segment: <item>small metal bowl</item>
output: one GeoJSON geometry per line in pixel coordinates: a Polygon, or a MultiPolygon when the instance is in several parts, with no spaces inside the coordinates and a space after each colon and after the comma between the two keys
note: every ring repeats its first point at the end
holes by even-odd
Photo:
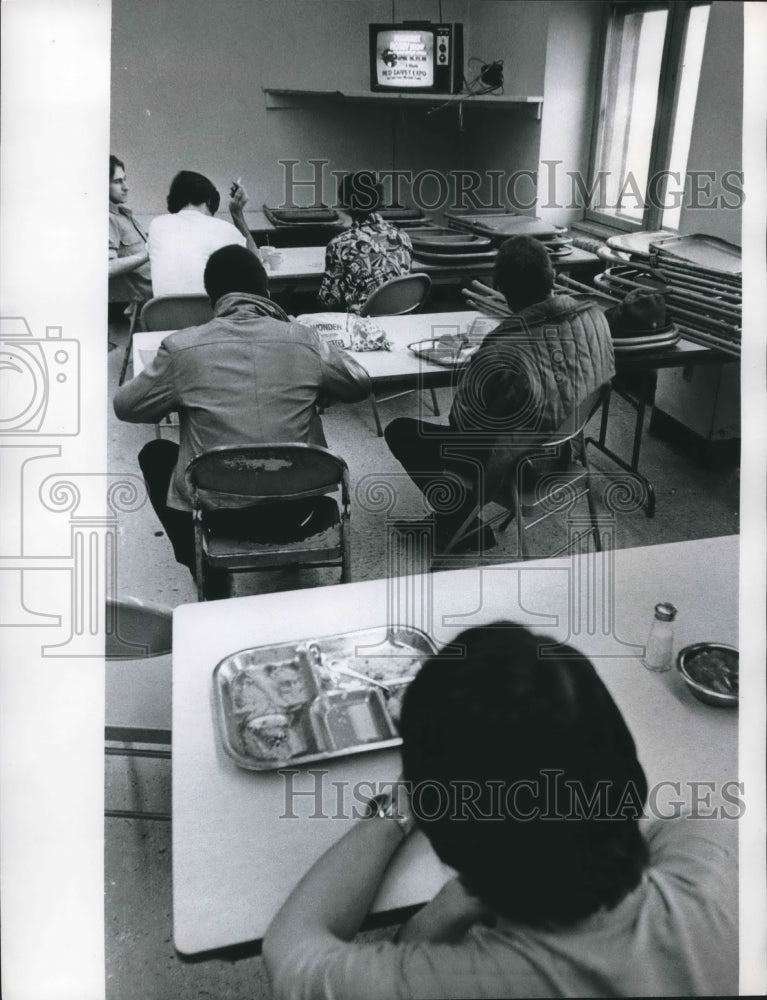
{"type": "Polygon", "coordinates": [[[694,661],[696,657],[705,652],[712,653],[721,652],[734,657],[737,670],[738,651],[735,647],[721,643],[703,642],[684,647],[677,655],[677,667],[682,677],[694,696],[704,703],[720,707],[737,707],[739,698],[737,693],[729,693],[718,691],[696,677],[694,661]]]}

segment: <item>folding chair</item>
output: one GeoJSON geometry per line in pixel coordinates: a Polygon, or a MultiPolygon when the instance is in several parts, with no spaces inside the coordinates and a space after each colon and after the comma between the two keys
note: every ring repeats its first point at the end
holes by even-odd
{"type": "MultiPolygon", "coordinates": [[[[431,289],[431,279],[426,273],[417,273],[391,279],[372,292],[361,309],[361,316],[405,315],[419,311],[423,305],[431,289]]],[[[373,390],[370,398],[377,434],[380,438],[383,434],[377,402],[385,402],[417,390],[408,389],[377,399],[373,390]]],[[[430,389],[433,412],[439,417],[440,412],[434,388],[430,389]]]]}
{"type": "Polygon", "coordinates": [[[348,467],[344,459],[319,446],[299,443],[274,443],[259,445],[217,447],[193,459],[186,470],[186,481],[193,508],[196,572],[199,600],[205,600],[209,592],[205,584],[211,571],[227,574],[284,568],[288,566],[341,566],[341,583],[350,581],[350,550],[349,527],[350,507],[348,467]],[[326,494],[341,488],[341,510],[336,500],[326,494]]]}
{"type": "MultiPolygon", "coordinates": [[[[107,599],[105,649],[106,671],[105,755],[112,756],[169,759],[171,738],[171,681],[172,615],[170,610],[133,599],[107,599]]],[[[133,810],[104,809],[107,817],[155,819],[170,820],[170,814],[133,810]]]]}
{"type": "Polygon", "coordinates": [[[170,295],[156,297],[145,303],[141,311],[141,323],[144,331],[176,330],[204,324],[213,319],[213,309],[207,295],[170,295]]]}
{"type": "MultiPolygon", "coordinates": [[[[478,502],[444,549],[442,555],[447,556],[463,541],[487,525],[496,526],[503,532],[514,519],[516,523],[518,555],[520,559],[530,558],[525,541],[525,532],[555,514],[568,512],[580,498],[585,497],[588,505],[590,525],[589,532],[593,534],[596,551],[601,551],[600,529],[591,488],[591,470],[586,456],[585,426],[603,404],[611,389],[608,382],[585,398],[550,439],[513,460],[483,502],[478,502]],[[476,526],[482,507],[489,502],[504,507],[503,512],[476,526]],[[535,462],[548,459],[548,469],[536,469],[535,462]],[[558,461],[565,453],[564,448],[574,453],[569,461],[558,461]]],[[[550,555],[561,555],[566,547],[550,555]]]]}
{"type": "MultiPolygon", "coordinates": [[[[170,295],[156,297],[145,303],[141,311],[141,321],[142,329],[147,332],[168,330],[173,331],[207,323],[213,318],[213,311],[209,298],[204,295],[170,295]]],[[[163,422],[168,427],[177,426],[169,415],[163,422]]],[[[161,437],[159,423],[156,427],[156,437],[161,437]]]]}

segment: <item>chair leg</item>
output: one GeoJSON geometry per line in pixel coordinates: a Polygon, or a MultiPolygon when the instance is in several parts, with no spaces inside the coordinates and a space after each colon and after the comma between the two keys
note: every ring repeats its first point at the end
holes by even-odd
{"type": "Polygon", "coordinates": [[[591,481],[591,470],[586,465],[587,473],[587,480],[586,484],[587,494],[587,500],[591,525],[591,529],[594,536],[595,548],[597,552],[602,552],[599,521],[597,517],[595,501],[594,500],[591,481]]]}
{"type": "Polygon", "coordinates": [[[460,526],[448,543],[442,551],[441,555],[448,555],[452,552],[454,548],[463,538],[468,537],[467,533],[467,529],[479,516],[481,507],[479,505],[475,505],[460,526]]]}
{"type": "Polygon", "coordinates": [[[197,586],[198,598],[200,602],[205,601],[204,574],[202,551],[202,529],[199,517],[199,512],[196,511],[194,517],[195,551],[195,577],[197,586]]]}
{"type": "Polygon", "coordinates": [[[350,549],[350,540],[349,536],[348,525],[342,522],[341,531],[342,562],[341,567],[341,576],[340,583],[346,583],[351,582],[350,549]]]}
{"type": "Polygon", "coordinates": [[[118,385],[122,385],[125,379],[132,349],[132,339],[135,329],[139,313],[138,307],[138,303],[133,303],[130,316],[130,322],[126,348],[122,364],[118,385]]]}
{"type": "Polygon", "coordinates": [[[431,387],[430,391],[432,402],[432,407],[433,411],[436,416],[440,416],[441,415],[435,389],[431,387]]]}
{"type": "Polygon", "coordinates": [[[371,392],[369,399],[371,403],[374,418],[376,427],[377,437],[383,437],[383,431],[377,406],[375,395],[371,392]]]}
{"type": "Polygon", "coordinates": [[[513,490],[514,514],[516,522],[517,541],[518,553],[519,558],[524,560],[528,557],[525,544],[524,535],[523,513],[519,489],[514,485],[513,490]]]}

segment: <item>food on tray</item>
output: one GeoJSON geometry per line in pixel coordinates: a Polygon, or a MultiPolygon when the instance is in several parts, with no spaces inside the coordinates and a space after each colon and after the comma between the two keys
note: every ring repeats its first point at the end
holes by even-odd
{"type": "Polygon", "coordinates": [[[299,662],[295,661],[281,663],[269,664],[262,669],[273,695],[274,701],[277,706],[288,708],[297,707],[309,701],[313,696],[313,692],[309,689],[303,667],[299,662]]]}
{"type": "Polygon", "coordinates": [[[286,759],[301,751],[300,747],[296,748],[289,718],[281,713],[262,716],[249,716],[241,723],[240,734],[243,748],[247,754],[261,759],[276,760],[286,759]]]}
{"type": "Polygon", "coordinates": [[[302,666],[296,659],[246,668],[237,674],[232,681],[232,698],[236,708],[252,715],[268,715],[272,713],[296,708],[310,701],[315,694],[310,688],[302,666]]]}
{"type": "Polygon", "coordinates": [[[720,648],[701,649],[686,661],[684,665],[686,671],[692,680],[719,694],[737,695],[739,690],[739,659],[737,651],[720,648]]]}
{"type": "Polygon", "coordinates": [[[219,728],[225,750],[239,766],[252,770],[273,770],[288,762],[299,764],[342,753],[351,753],[396,743],[403,694],[426,656],[435,651],[429,637],[418,630],[387,627],[239,650],[222,660],[215,668],[213,678],[219,728]],[[343,670],[355,671],[357,676],[346,675],[343,670]]]}
{"type": "Polygon", "coordinates": [[[258,668],[241,671],[234,676],[231,682],[231,695],[234,708],[241,712],[245,711],[252,715],[266,715],[275,709],[271,692],[265,683],[262,670],[258,668]]]}

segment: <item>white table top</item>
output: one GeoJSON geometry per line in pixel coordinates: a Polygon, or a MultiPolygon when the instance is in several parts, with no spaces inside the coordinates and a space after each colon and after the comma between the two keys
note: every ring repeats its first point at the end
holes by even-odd
{"type": "MultiPolygon", "coordinates": [[[[531,625],[588,653],[631,727],[650,785],[663,781],[725,781],[737,778],[737,712],[706,706],[693,698],[676,672],[652,674],[639,663],[637,645],[645,643],[655,602],[669,600],[678,608],[675,649],[694,641],[715,640],[738,645],[738,538],[734,536],[605,553],[592,564],[587,556],[436,573],[425,577],[375,581],[181,606],[174,611],[173,696],[173,897],[175,946],[188,955],[261,938],[282,901],[314,860],[349,827],[350,819],[312,818],[314,796],[292,799],[296,819],[286,818],[286,787],[280,772],[245,772],[225,755],[215,727],[211,676],[218,661],[236,650],[400,622],[425,629],[441,646],[465,627],[505,618],[531,625]],[[615,596],[604,614],[596,600],[573,601],[585,619],[569,621],[571,599],[590,579],[595,596],[604,582],[615,596]],[[406,619],[404,608],[417,609],[406,619]]],[[[421,834],[414,835],[395,859],[374,905],[377,912],[430,899],[448,875],[421,834]]],[[[395,750],[363,754],[312,766],[327,773],[318,784],[329,817],[336,811],[336,790],[329,782],[378,782],[395,779],[400,771],[399,753],[395,750]]],[[[315,781],[304,767],[296,781],[295,790],[313,791],[315,781]]]]}
{"type": "MultiPolygon", "coordinates": [[[[463,311],[375,317],[374,322],[384,330],[393,344],[392,351],[353,352],[356,360],[366,369],[373,380],[396,376],[411,375],[415,377],[422,372],[446,371],[445,369],[422,360],[407,349],[408,344],[449,334],[466,333],[475,322],[479,322],[483,331],[488,332],[496,327],[499,321],[482,315],[477,311],[463,311]]],[[[157,351],[162,340],[173,331],[136,332],[133,339],[133,363],[135,376],[140,373],[157,351]]]]}

